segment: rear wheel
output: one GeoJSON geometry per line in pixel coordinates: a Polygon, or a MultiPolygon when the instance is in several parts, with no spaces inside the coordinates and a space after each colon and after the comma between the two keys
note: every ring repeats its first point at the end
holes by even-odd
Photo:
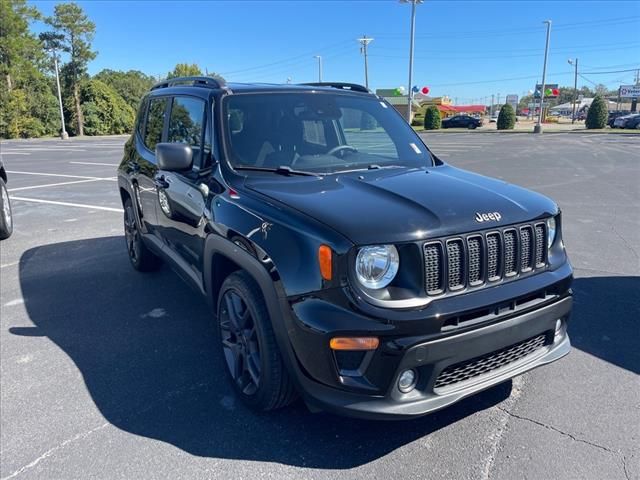
{"type": "Polygon", "coordinates": [[[4,180],[0,177],[0,240],[5,239],[11,236],[13,229],[13,222],[10,201],[7,189],[4,180]]]}
{"type": "Polygon", "coordinates": [[[145,245],[135,216],[133,203],[130,198],[126,198],[124,206],[124,227],[126,244],[130,262],[135,269],[143,272],[156,270],[160,266],[161,262],[159,258],[145,245]]]}
{"type": "Polygon", "coordinates": [[[246,272],[239,271],[230,275],[224,282],[219,292],[217,315],[220,336],[225,361],[230,379],[236,392],[245,403],[255,410],[266,411],[284,407],[295,399],[296,393],[290,378],[284,366],[275,338],[266,306],[260,288],[246,272]]]}

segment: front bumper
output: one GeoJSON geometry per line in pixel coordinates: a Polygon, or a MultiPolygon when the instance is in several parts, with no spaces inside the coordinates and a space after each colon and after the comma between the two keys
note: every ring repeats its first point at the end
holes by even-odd
{"type": "MultiPolygon", "coordinates": [[[[555,292],[536,304],[524,304],[525,308],[500,313],[491,319],[451,332],[426,333],[417,331],[412,335],[407,327],[396,322],[383,323],[368,319],[366,331],[362,327],[362,318],[335,308],[326,302],[316,299],[304,301],[289,310],[288,333],[295,359],[290,366],[302,395],[310,406],[346,415],[367,418],[412,418],[435,411],[534,368],[557,360],[570,352],[570,341],[565,330],[572,306],[570,289],[571,271],[568,265],[565,270],[555,273],[555,283],[546,286],[546,290],[555,292]],[[335,358],[328,348],[328,339],[337,333],[342,334],[379,336],[381,344],[375,354],[370,354],[360,372],[343,376],[335,358]],[[406,369],[414,369],[418,374],[417,386],[410,393],[402,393],[397,387],[398,376],[406,369]],[[328,319],[320,325],[317,318],[328,319]]],[[[434,319],[425,319],[422,323],[434,323],[434,319]]]]}

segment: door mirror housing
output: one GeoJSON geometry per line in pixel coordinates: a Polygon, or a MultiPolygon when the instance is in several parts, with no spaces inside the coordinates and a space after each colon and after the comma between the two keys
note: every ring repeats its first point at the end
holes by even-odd
{"type": "Polygon", "coordinates": [[[159,169],[167,171],[182,171],[191,170],[193,163],[193,153],[192,149],[189,145],[177,143],[160,143],[156,145],[156,157],[159,169]]]}

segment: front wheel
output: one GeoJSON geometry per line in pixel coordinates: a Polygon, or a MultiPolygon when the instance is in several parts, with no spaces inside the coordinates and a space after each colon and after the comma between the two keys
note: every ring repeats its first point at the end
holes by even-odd
{"type": "Polygon", "coordinates": [[[468,127],[468,129],[472,129],[472,130],[477,128],[477,125],[475,124],[469,124],[468,127]]]}
{"type": "Polygon", "coordinates": [[[260,289],[253,279],[245,272],[239,271],[232,274],[224,281],[219,294],[217,312],[217,318],[224,357],[230,379],[236,392],[247,405],[256,410],[263,411],[272,410],[286,406],[295,399],[296,393],[280,354],[264,299],[260,289]]]}
{"type": "Polygon", "coordinates": [[[0,177],[0,240],[9,238],[11,236],[13,229],[13,223],[12,212],[8,192],[4,180],[0,177]]]}

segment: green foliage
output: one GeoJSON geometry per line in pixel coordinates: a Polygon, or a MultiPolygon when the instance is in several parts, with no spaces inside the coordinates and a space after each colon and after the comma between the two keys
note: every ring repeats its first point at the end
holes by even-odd
{"type": "Polygon", "coordinates": [[[512,106],[509,104],[504,104],[501,108],[498,116],[497,123],[497,130],[506,130],[513,129],[515,125],[516,120],[516,116],[512,106]]]}
{"type": "Polygon", "coordinates": [[[25,0],[0,0],[0,137],[7,138],[50,135],[56,132],[59,124],[56,120],[56,105],[51,83],[42,71],[45,67],[46,58],[42,50],[40,42],[29,30],[29,23],[41,17],[35,7],[27,6],[25,0]]]}
{"type": "Polygon", "coordinates": [[[90,135],[107,135],[128,133],[132,131],[134,122],[135,112],[115,90],[99,80],[92,79],[81,83],[79,89],[82,111],[85,121],[85,134],[90,135]]]}
{"type": "Polygon", "coordinates": [[[424,122],[424,126],[425,130],[433,130],[440,129],[441,125],[441,118],[439,109],[435,105],[431,105],[426,109],[425,113],[424,122]]]}
{"type": "Polygon", "coordinates": [[[216,73],[212,72],[207,72],[205,75],[197,64],[178,63],[171,72],[168,72],[167,79],[175,78],[179,77],[198,76],[206,76],[214,78],[222,82],[226,81],[222,76],[216,73]]]}
{"type": "Polygon", "coordinates": [[[598,129],[605,128],[608,117],[608,109],[605,101],[601,95],[596,95],[589,108],[585,124],[587,129],[598,129]]]}
{"type": "Polygon", "coordinates": [[[180,63],[175,66],[173,70],[166,75],[168,79],[179,77],[192,76],[202,76],[203,73],[197,64],[180,63]]]}
{"type": "Polygon", "coordinates": [[[134,70],[126,71],[128,72],[105,69],[95,75],[93,79],[103,82],[117,92],[125,101],[130,106],[137,111],[142,96],[147,92],[156,81],[154,77],[147,75],[140,71],[134,70]]]}

